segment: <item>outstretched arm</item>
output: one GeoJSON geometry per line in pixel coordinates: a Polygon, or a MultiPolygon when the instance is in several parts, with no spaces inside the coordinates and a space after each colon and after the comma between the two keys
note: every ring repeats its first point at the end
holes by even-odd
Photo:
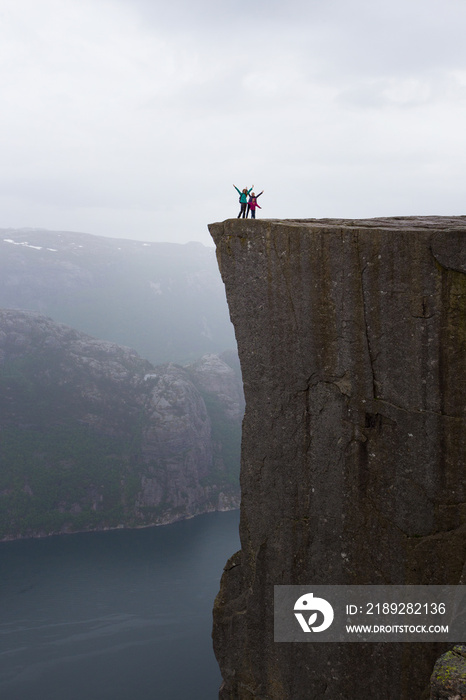
{"type": "Polygon", "coordinates": [[[234,185],[233,185],[235,189],[236,189],[239,194],[241,194],[241,191],[234,185]]]}
{"type": "Polygon", "coordinates": [[[255,196],[257,197],[261,196],[261,193],[262,195],[264,191],[260,191],[262,192],[255,196]]]}

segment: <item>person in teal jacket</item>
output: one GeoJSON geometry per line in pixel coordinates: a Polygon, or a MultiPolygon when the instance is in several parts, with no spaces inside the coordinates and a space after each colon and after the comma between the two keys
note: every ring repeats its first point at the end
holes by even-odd
{"type": "Polygon", "coordinates": [[[248,196],[253,189],[254,185],[249,189],[245,188],[241,191],[234,185],[235,190],[236,189],[240,196],[239,201],[241,206],[240,211],[237,218],[246,218],[247,205],[248,201],[248,196]]]}

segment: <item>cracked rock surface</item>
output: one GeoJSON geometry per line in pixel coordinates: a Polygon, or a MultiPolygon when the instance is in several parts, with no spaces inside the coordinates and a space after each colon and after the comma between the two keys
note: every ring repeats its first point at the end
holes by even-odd
{"type": "Polygon", "coordinates": [[[214,644],[224,680],[219,696],[223,699],[289,700],[374,698],[388,700],[428,697],[429,678],[436,658],[446,649],[440,645],[416,644],[273,644],[273,584],[457,584],[465,581],[466,516],[465,471],[466,433],[466,217],[399,217],[367,220],[231,220],[210,225],[238,343],[246,401],[242,448],[240,550],[226,566],[214,611],[214,644]]]}

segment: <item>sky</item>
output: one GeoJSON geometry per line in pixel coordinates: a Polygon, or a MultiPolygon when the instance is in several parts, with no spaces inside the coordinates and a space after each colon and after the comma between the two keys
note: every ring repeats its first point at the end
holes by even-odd
{"type": "Polygon", "coordinates": [[[239,204],[233,185],[263,190],[259,218],[351,218],[398,215],[465,215],[466,111],[466,1],[460,0],[257,0],[249,4],[203,0],[0,0],[0,228],[40,228],[76,231],[134,240],[212,243],[206,224],[238,216],[239,204]]]}

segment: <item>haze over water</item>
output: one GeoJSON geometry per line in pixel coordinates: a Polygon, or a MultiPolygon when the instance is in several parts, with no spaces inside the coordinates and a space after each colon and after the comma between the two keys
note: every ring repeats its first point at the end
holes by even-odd
{"type": "Polygon", "coordinates": [[[238,530],[239,512],[209,514],[163,527],[58,536],[42,539],[0,543],[0,697],[4,700],[149,700],[216,700],[221,680],[211,643],[212,609],[223,567],[228,557],[239,548],[238,530]]]}

